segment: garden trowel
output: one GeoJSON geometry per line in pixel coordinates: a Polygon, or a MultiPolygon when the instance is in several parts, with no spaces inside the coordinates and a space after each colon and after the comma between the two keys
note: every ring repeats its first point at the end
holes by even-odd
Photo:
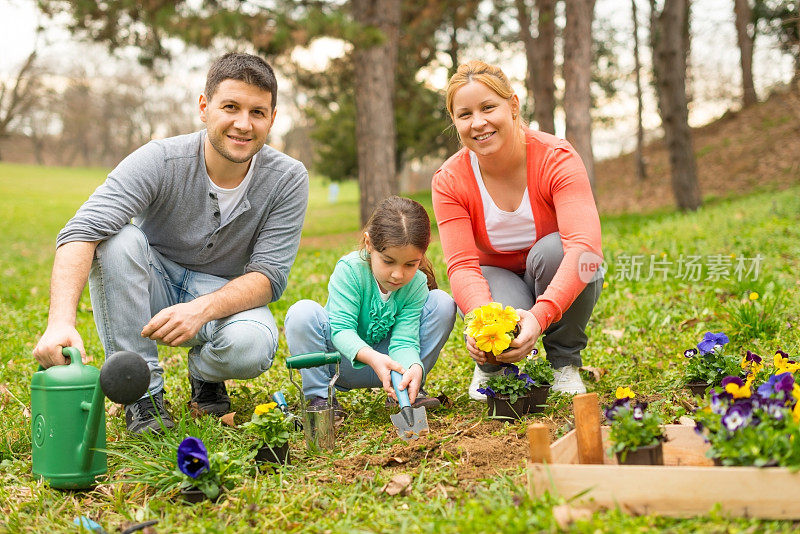
{"type": "Polygon", "coordinates": [[[389,416],[397,430],[399,437],[407,441],[417,439],[422,435],[428,433],[429,429],[425,407],[412,408],[407,390],[400,390],[399,387],[402,379],[402,375],[395,371],[391,371],[391,379],[394,390],[397,396],[400,408],[400,412],[389,416]]]}

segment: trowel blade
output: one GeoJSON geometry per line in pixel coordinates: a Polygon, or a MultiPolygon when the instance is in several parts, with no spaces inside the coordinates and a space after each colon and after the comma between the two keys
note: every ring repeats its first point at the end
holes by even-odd
{"type": "Polygon", "coordinates": [[[429,432],[429,428],[427,420],[427,413],[425,407],[411,408],[411,423],[407,422],[402,412],[390,415],[390,419],[396,428],[399,437],[406,441],[414,440],[429,432]]]}

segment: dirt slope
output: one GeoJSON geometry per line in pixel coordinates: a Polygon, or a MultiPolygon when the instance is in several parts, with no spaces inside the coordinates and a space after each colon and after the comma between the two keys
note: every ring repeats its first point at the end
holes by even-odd
{"type": "MultiPolygon", "coordinates": [[[[766,101],[738,112],[729,112],[717,121],[692,131],[701,191],[704,197],[723,197],[756,189],[781,189],[800,182],[800,94],[783,91],[775,93],[766,101]]],[[[671,188],[668,156],[663,142],[657,141],[644,148],[648,177],[643,183],[637,180],[634,169],[634,160],[631,154],[596,163],[596,198],[601,214],[615,214],[625,212],[647,212],[658,208],[675,206],[674,196],[671,188]]]]}

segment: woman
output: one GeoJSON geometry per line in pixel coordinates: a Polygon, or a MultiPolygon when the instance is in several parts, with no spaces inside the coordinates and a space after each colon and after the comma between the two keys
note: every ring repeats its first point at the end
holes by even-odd
{"type": "MultiPolygon", "coordinates": [[[[554,136],[527,128],[519,118],[520,103],[502,70],[477,60],[462,64],[447,84],[446,105],[463,146],[436,171],[432,183],[433,205],[454,298],[462,314],[493,301],[518,308],[521,329],[508,351],[497,357],[500,362],[513,363],[527,357],[540,335],[544,334],[543,345],[555,373],[553,391],[582,394],[586,390],[578,371],[587,339],[585,328],[602,288],[600,223],[587,174],[579,155],[569,143],[554,136]]],[[[476,365],[468,393],[472,399],[486,401],[476,389],[502,368],[487,362],[486,354],[478,349],[473,338],[466,336],[467,348],[476,365]]]]}

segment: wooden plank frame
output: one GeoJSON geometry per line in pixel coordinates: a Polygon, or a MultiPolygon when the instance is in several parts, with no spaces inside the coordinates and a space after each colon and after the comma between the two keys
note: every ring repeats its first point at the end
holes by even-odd
{"type": "MultiPolygon", "coordinates": [[[[718,504],[723,514],[732,517],[750,517],[768,519],[800,519],[800,472],[794,473],[784,468],[716,467],[705,455],[708,446],[690,425],[664,425],[668,439],[663,450],[665,466],[650,466],[618,465],[615,458],[605,456],[603,465],[579,464],[575,430],[550,445],[552,463],[528,463],[529,491],[532,497],[540,496],[546,491],[554,492],[570,501],[572,505],[600,509],[617,508],[632,514],[654,514],[678,517],[690,517],[707,514],[718,504]]],[[[608,427],[602,427],[604,450],[608,448],[608,427]]]]}

